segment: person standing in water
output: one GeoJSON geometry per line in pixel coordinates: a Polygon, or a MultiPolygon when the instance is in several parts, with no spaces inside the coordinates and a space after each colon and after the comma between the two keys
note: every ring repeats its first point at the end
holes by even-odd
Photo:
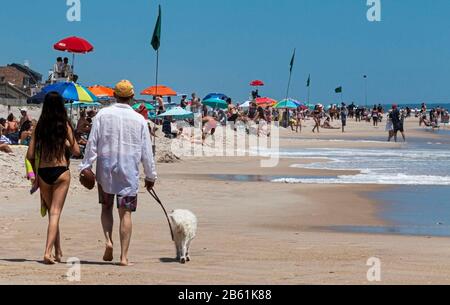
{"type": "Polygon", "coordinates": [[[46,95],[41,115],[31,139],[27,154],[27,158],[34,167],[35,176],[32,180],[35,184],[33,189],[40,187],[42,208],[41,209],[43,217],[48,211],[49,221],[44,258],[44,264],[54,264],[61,261],[63,255],[62,251],[61,242],[60,229],[59,225],[62,212],[70,185],[71,177],[69,169],[71,155],[76,156],[80,156],[80,149],[75,139],[74,132],[67,114],[64,103],[64,99],[56,92],[51,92],[46,95]],[[52,254],[54,248],[56,254],[52,254]]]}
{"type": "Polygon", "coordinates": [[[402,135],[404,142],[406,142],[406,138],[404,130],[404,121],[400,112],[397,105],[395,103],[392,107],[392,111],[389,116],[392,122],[393,126],[393,134],[395,142],[397,142],[397,137],[399,131],[402,135]]]}

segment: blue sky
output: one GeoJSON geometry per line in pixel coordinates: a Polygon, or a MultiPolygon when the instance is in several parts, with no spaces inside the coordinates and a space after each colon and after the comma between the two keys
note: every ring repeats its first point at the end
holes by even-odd
{"type": "Polygon", "coordinates": [[[202,96],[217,91],[228,94],[238,101],[246,100],[250,91],[249,82],[254,79],[263,79],[267,86],[262,89],[261,94],[279,99],[284,97],[289,73],[289,64],[293,50],[297,47],[297,57],[292,80],[291,96],[303,100],[307,96],[306,82],[309,72],[312,78],[311,99],[325,103],[339,101],[333,89],[343,85],[345,101],[364,101],[364,73],[369,76],[369,103],[412,102],[450,102],[450,34],[450,0],[382,0],[382,22],[371,23],[366,20],[366,0],[148,0],[82,0],[82,21],[71,23],[66,20],[66,0],[16,1],[3,2],[0,14],[1,42],[0,53],[0,65],[28,60],[33,68],[45,74],[52,65],[56,57],[64,54],[53,50],[52,45],[61,38],[73,35],[84,37],[95,45],[95,52],[77,57],[76,69],[82,83],[112,85],[118,80],[126,78],[134,82],[139,91],[155,83],[155,55],[150,43],[159,2],[163,9],[163,31],[160,62],[160,83],[171,86],[177,91],[186,93],[197,92],[202,96]]]}

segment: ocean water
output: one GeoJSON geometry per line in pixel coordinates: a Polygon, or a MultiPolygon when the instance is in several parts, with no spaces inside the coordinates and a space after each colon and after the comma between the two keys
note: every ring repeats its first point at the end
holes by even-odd
{"type": "Polygon", "coordinates": [[[357,175],[339,176],[335,178],[296,178],[288,177],[273,179],[272,182],[285,183],[328,184],[373,184],[396,185],[419,185],[446,186],[450,185],[450,133],[441,130],[442,137],[438,140],[414,139],[400,148],[353,149],[327,148],[314,148],[297,150],[293,149],[286,149],[279,152],[281,157],[310,158],[321,158],[320,162],[304,165],[305,164],[292,165],[295,167],[313,169],[342,170],[356,170],[361,172],[357,175]]]}
{"type": "Polygon", "coordinates": [[[450,191],[448,186],[402,186],[380,192],[370,195],[380,203],[379,217],[388,223],[386,226],[378,226],[374,227],[366,226],[346,226],[332,227],[331,229],[344,232],[403,235],[428,236],[450,237],[450,191]]]}
{"type": "Polygon", "coordinates": [[[408,143],[399,147],[372,149],[332,149],[316,148],[296,150],[292,149],[280,151],[280,157],[322,158],[320,162],[306,165],[294,165],[294,167],[317,169],[342,170],[356,170],[360,172],[356,175],[340,176],[328,178],[322,177],[285,177],[273,179],[272,182],[284,183],[327,184],[371,184],[390,185],[389,190],[368,194],[379,202],[379,217],[386,222],[387,226],[349,226],[331,227],[332,230],[357,233],[390,234],[424,236],[450,237],[450,130],[443,129],[433,133],[440,135],[439,139],[429,139],[425,137],[408,139],[408,143]]]}

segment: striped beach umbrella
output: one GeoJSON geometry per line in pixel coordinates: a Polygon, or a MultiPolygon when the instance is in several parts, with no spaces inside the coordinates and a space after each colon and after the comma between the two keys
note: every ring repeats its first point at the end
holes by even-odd
{"type": "Polygon", "coordinates": [[[98,102],[98,98],[87,88],[75,83],[71,82],[64,82],[60,83],[57,83],[46,87],[42,89],[42,93],[46,94],[50,92],[56,92],[60,94],[66,101],[71,102],[78,102],[89,103],[98,102]]]}

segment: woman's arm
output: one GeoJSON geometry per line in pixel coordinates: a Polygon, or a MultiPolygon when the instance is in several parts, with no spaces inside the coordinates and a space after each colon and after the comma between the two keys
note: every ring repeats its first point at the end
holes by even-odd
{"type": "MultiPolygon", "coordinates": [[[[26,158],[31,161],[35,160],[35,153],[36,145],[35,132],[34,130],[31,136],[31,139],[28,148],[26,158]]],[[[33,161],[32,164],[34,163],[33,161]]]]}
{"type": "Polygon", "coordinates": [[[80,156],[81,152],[80,153],[80,148],[75,138],[73,130],[70,124],[68,124],[68,139],[70,146],[70,150],[73,156],[78,157],[80,156]]]}

